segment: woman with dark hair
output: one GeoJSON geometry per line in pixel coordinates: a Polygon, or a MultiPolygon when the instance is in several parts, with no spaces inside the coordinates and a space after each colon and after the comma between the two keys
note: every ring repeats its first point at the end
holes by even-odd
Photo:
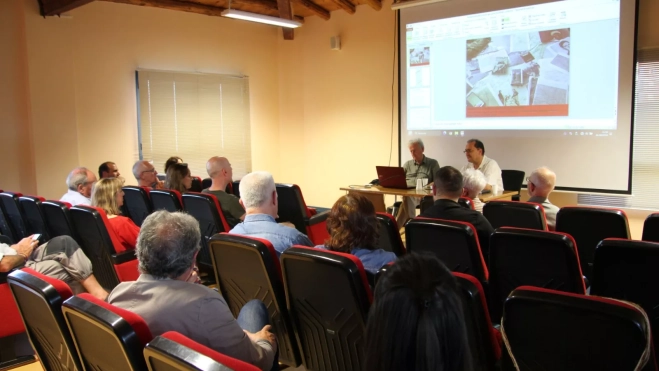
{"type": "Polygon", "coordinates": [[[175,164],[179,164],[183,163],[183,159],[177,156],[172,156],[166,160],[164,168],[164,172],[167,173],[168,169],[173,165],[175,164]]]}
{"type": "Polygon", "coordinates": [[[165,184],[165,188],[178,191],[181,193],[185,193],[191,188],[192,184],[192,176],[187,164],[181,164],[177,163],[170,166],[166,174],[165,184]]]}
{"type": "Polygon", "coordinates": [[[365,371],[467,371],[472,369],[466,333],[466,327],[457,284],[453,275],[439,259],[431,255],[421,254],[409,254],[399,259],[378,281],[374,295],[374,301],[369,313],[366,332],[365,361],[365,371]]]}
{"type": "Polygon", "coordinates": [[[373,204],[366,197],[356,194],[349,194],[339,198],[333,206],[327,219],[326,224],[330,237],[325,244],[317,247],[339,252],[348,253],[354,255],[360,259],[366,271],[375,274],[383,266],[396,260],[396,255],[392,252],[388,252],[382,249],[376,249],[378,238],[378,223],[373,204]]]}

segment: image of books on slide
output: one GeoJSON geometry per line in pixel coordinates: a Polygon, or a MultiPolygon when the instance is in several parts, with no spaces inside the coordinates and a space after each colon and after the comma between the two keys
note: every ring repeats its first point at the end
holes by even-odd
{"type": "Polygon", "coordinates": [[[535,116],[567,116],[569,111],[570,28],[526,32],[519,32],[511,34],[466,40],[466,117],[512,117],[535,116]]]}
{"type": "Polygon", "coordinates": [[[415,66],[422,66],[430,64],[430,47],[420,47],[418,48],[413,48],[409,49],[410,66],[414,67],[415,66]]]}

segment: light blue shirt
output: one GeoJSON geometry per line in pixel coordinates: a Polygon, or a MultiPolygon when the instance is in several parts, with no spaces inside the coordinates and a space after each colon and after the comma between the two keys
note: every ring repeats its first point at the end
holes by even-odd
{"type": "MultiPolygon", "coordinates": [[[[360,259],[365,270],[370,273],[374,274],[378,273],[379,269],[385,265],[395,261],[397,257],[393,252],[389,252],[382,249],[371,250],[362,248],[354,248],[350,253],[360,259]]],[[[328,250],[324,245],[318,245],[314,247],[316,248],[328,250]]]]}
{"type": "Polygon", "coordinates": [[[278,256],[293,245],[301,245],[311,247],[314,245],[306,235],[293,228],[278,224],[272,216],[264,214],[245,215],[244,221],[235,226],[229,233],[265,239],[271,242],[278,256]]]}

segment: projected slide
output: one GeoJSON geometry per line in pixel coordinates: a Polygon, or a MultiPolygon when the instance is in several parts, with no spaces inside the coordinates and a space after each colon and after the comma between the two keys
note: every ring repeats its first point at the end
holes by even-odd
{"type": "Polygon", "coordinates": [[[536,32],[522,32],[466,40],[466,117],[552,116],[568,116],[569,109],[568,98],[570,77],[569,73],[570,61],[570,28],[565,28],[536,32]]]}
{"type": "Polygon", "coordinates": [[[618,100],[620,3],[615,0],[581,0],[552,2],[519,8],[406,24],[406,96],[407,130],[556,130],[565,131],[572,129],[613,130],[617,128],[618,100]]]}

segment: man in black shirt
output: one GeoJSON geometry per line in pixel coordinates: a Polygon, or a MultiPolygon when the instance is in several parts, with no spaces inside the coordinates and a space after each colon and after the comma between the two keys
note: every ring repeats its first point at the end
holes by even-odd
{"type": "Polygon", "coordinates": [[[489,237],[494,230],[488,220],[479,212],[460,206],[458,201],[462,194],[463,190],[463,177],[460,171],[450,166],[443,166],[434,174],[433,192],[434,204],[423,212],[420,216],[424,217],[467,222],[472,224],[476,230],[483,256],[487,262],[489,254],[489,237]]]}

